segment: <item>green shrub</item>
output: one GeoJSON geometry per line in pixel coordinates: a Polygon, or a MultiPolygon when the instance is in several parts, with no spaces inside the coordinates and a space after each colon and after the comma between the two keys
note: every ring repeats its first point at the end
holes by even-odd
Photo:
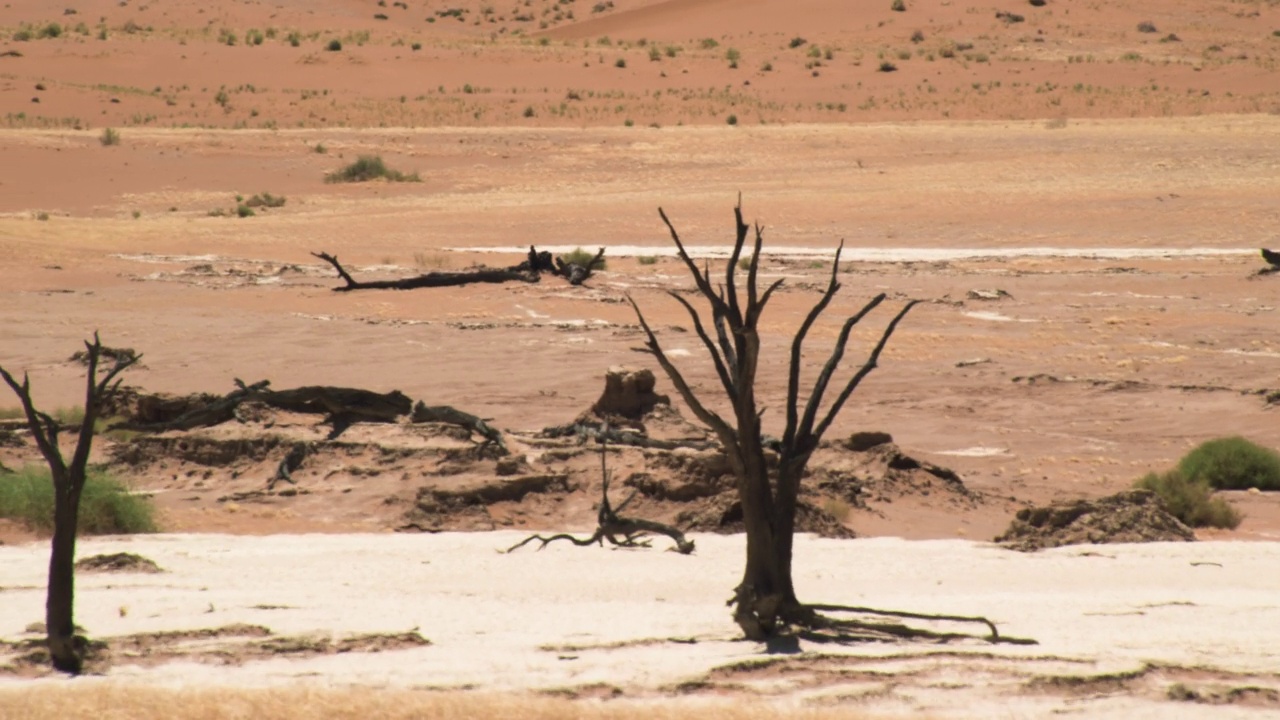
{"type": "Polygon", "coordinates": [[[236,209],[236,213],[238,217],[243,218],[252,217],[256,215],[255,211],[250,207],[241,203],[236,209]]]}
{"type": "Polygon", "coordinates": [[[899,12],[903,12],[907,9],[903,0],[893,0],[890,7],[892,11],[899,12]]]}
{"type": "MultiPolygon", "coordinates": [[[[559,256],[559,259],[563,261],[567,264],[577,264],[585,268],[590,264],[595,257],[596,253],[591,252],[580,247],[572,251],[559,256]]],[[[595,265],[594,270],[601,270],[606,269],[607,265],[606,259],[603,258],[595,265]]]]}
{"type": "Polygon", "coordinates": [[[1213,497],[1213,490],[1208,483],[1200,479],[1190,479],[1176,469],[1163,474],[1149,473],[1137,482],[1134,486],[1155,492],[1164,502],[1173,515],[1190,527],[1209,527],[1233,529],[1239,525],[1242,518],[1224,499],[1213,497]]]}
{"type": "Polygon", "coordinates": [[[738,124],[738,117],[734,114],[729,114],[726,119],[726,123],[731,126],[734,126],[738,124]]]}
{"type": "Polygon", "coordinates": [[[356,161],[345,167],[326,176],[326,182],[331,183],[356,182],[364,182],[380,178],[393,182],[419,182],[420,178],[417,173],[407,175],[401,172],[388,168],[380,156],[360,155],[356,161]]]}
{"type": "Polygon", "coordinates": [[[658,259],[656,256],[640,256],[637,258],[639,265],[653,265],[657,263],[658,259]]]}
{"type": "MultiPolygon", "coordinates": [[[[122,484],[102,472],[90,470],[81,497],[78,522],[79,532],[87,534],[113,534],[158,532],[150,499],[130,494],[122,484]]],[[[53,528],[54,499],[53,484],[47,469],[36,466],[28,466],[12,474],[0,476],[0,517],[19,521],[36,531],[51,532],[53,528]]]]}
{"type": "Polygon", "coordinates": [[[62,32],[62,28],[60,24],[55,22],[52,22],[40,29],[38,35],[39,38],[57,38],[61,36],[62,32]]]}
{"type": "Polygon", "coordinates": [[[1207,441],[1191,451],[1179,461],[1178,470],[1188,478],[1200,480],[1217,489],[1240,489],[1257,488],[1263,490],[1280,490],[1280,456],[1274,451],[1256,444],[1242,437],[1235,436],[1207,441]]]}
{"type": "Polygon", "coordinates": [[[337,52],[342,50],[342,44],[340,40],[336,39],[331,39],[326,47],[326,50],[332,52],[337,52]]]}
{"type": "Polygon", "coordinates": [[[100,143],[104,146],[114,146],[120,144],[120,136],[118,132],[112,128],[105,128],[99,137],[100,143]]]}

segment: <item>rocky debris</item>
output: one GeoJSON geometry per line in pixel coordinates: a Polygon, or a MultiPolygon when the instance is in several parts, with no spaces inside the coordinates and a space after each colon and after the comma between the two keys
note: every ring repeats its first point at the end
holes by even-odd
{"type": "Polygon", "coordinates": [[[865,452],[876,446],[894,442],[892,436],[888,433],[877,431],[863,431],[853,433],[840,444],[847,450],[857,452],[865,452]]]}
{"type": "Polygon", "coordinates": [[[1020,510],[1005,533],[994,540],[1011,549],[1027,552],[1066,545],[1188,541],[1196,540],[1193,531],[1169,513],[1162,500],[1150,490],[1133,489],[1095,500],[1074,500],[1020,510]]]}
{"type": "MultiPolygon", "coordinates": [[[[101,358],[116,363],[132,361],[136,361],[139,355],[133,348],[117,348],[106,346],[101,347],[101,358]]],[[[87,366],[89,362],[89,353],[85,350],[81,350],[74,353],[68,360],[68,362],[74,362],[87,366]]],[[[135,368],[142,368],[142,365],[134,365],[135,368]]]]}
{"type": "MultiPolygon", "coordinates": [[[[676,517],[676,525],[691,531],[699,531],[732,534],[745,532],[741,504],[734,492],[728,492],[696,502],[693,507],[681,511],[676,517]]],[[[797,502],[795,529],[796,533],[810,533],[827,538],[851,539],[856,537],[856,533],[844,525],[842,521],[806,498],[800,498],[797,502]]]]}
{"type": "Polygon", "coordinates": [[[116,553],[90,556],[81,559],[75,563],[75,570],[83,572],[126,572],[159,573],[164,572],[154,561],[133,553],[116,553]]]}
{"type": "Polygon", "coordinates": [[[686,502],[715,496],[733,489],[733,478],[726,476],[688,478],[678,473],[656,475],[646,472],[637,472],[630,475],[623,481],[623,485],[634,488],[643,496],[661,501],[686,502]]]}
{"type": "Polygon", "coordinates": [[[591,407],[591,413],[600,418],[622,417],[631,420],[639,420],[649,413],[658,405],[670,405],[669,397],[655,393],[656,379],[652,371],[648,369],[635,369],[623,367],[613,367],[608,370],[605,377],[605,388],[601,396],[591,407]]]}
{"type": "Polygon", "coordinates": [[[1012,299],[1012,295],[1006,291],[999,289],[974,289],[968,291],[967,298],[971,300],[994,301],[1008,298],[1012,299]]]}

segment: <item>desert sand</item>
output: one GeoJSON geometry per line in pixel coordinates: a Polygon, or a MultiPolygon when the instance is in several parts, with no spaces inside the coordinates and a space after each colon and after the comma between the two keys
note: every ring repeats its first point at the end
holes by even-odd
{"type": "MultiPolygon", "coordinates": [[[[89,540],[84,553],[135,552],[155,560],[163,574],[82,574],[79,621],[102,638],[198,628],[266,627],[278,638],[319,639],[416,632],[432,644],[407,649],[329,654],[296,650],[256,659],[243,649],[263,637],[244,631],[217,638],[157,641],[92,683],[170,687],[373,686],[390,689],[564,692],[625,702],[667,703],[674,697],[740,697],[796,708],[841,705],[882,717],[1028,717],[1072,713],[1087,717],[1260,717],[1280,690],[1273,636],[1260,630],[1278,624],[1275,543],[1213,542],[1064,548],[1029,555],[969,541],[827,540],[805,537],[797,544],[798,591],[802,596],[911,611],[986,615],[1008,636],[1035,638],[1037,645],[992,645],[984,642],[824,645],[801,642],[800,654],[766,653],[761,645],[737,641],[723,614],[724,589],[734,584],[741,539],[701,534],[692,557],[657,551],[584,551],[564,546],[507,555],[495,552],[522,537],[516,532],[422,535],[233,536],[212,534],[89,540]],[[1176,682],[1207,696],[1245,687],[1236,704],[1171,703],[1165,693],[1176,682]]],[[[0,597],[6,637],[42,616],[44,555],[40,547],[0,548],[0,567],[9,586],[0,597]]],[[[0,694],[32,682],[65,685],[61,679],[0,682],[0,694]]],[[[959,624],[926,625],[944,631],[972,631],[959,624]]]]}
{"type": "MultiPolygon", "coordinates": [[[[965,491],[879,480],[838,518],[862,539],[805,544],[804,599],[990,615],[1043,644],[1032,653],[1001,647],[989,676],[970,659],[943,660],[865,709],[986,717],[1011,686],[1025,716],[1074,707],[1078,697],[1059,688],[1034,701],[1032,677],[1159,668],[1111,685],[1084,683],[1088,714],[1206,712],[1163,699],[1170,684],[1266,685],[1275,704],[1265,652],[1234,640],[1224,607],[1270,613],[1250,571],[1280,540],[1280,500],[1267,493],[1224,493],[1246,516],[1237,530],[1201,532],[1202,544],[1066,550],[1028,558],[986,545],[1026,505],[1114,493],[1212,437],[1235,434],[1280,447],[1270,396],[1280,385],[1276,277],[1259,275],[1257,248],[1280,243],[1280,92],[1275,81],[1280,11],[1268,3],[988,4],[812,0],[453,3],[47,3],[13,0],[0,10],[0,365],[31,374],[36,402],[50,409],[82,403],[83,367],[66,360],[96,329],[106,343],[145,354],[124,381],[151,393],[228,393],[235,380],[392,390],[491,419],[535,471],[564,475],[569,491],[447,516],[435,530],[501,530],[500,534],[399,536],[425,488],[451,491],[496,478],[492,460],[463,466],[450,459],[469,439],[361,423],[299,470],[296,494],[261,491],[288,446],[325,438],[314,417],[269,416],[185,438],[170,434],[123,461],[117,439],[100,438],[94,455],[157,505],[166,536],[89,542],[87,548],[132,544],[174,572],[150,581],[221,591],[226,566],[182,560],[233,548],[310,546],[382,556],[447,548],[457,574],[434,594],[470,587],[521,676],[494,682],[501,658],[400,604],[368,628],[336,608],[209,618],[158,607],[154,626],[132,607],[161,597],[85,584],[79,612],[94,636],[260,622],[280,634],[420,630],[434,645],[393,654],[436,671],[441,653],[473,652],[447,684],[524,691],[602,683],[639,698],[671,697],[674,684],[711,675],[710,695],[750,694],[713,669],[760,653],[738,642],[722,603],[735,581],[739,540],[700,535],[698,556],[552,548],[511,562],[559,562],[596,593],[609,572],[648,584],[624,625],[612,626],[615,599],[568,615],[544,597],[537,637],[497,631],[510,605],[478,584],[504,578],[487,553],[520,531],[593,528],[601,474],[594,454],[544,444],[538,431],[571,421],[599,396],[605,370],[618,365],[655,369],[626,298],[634,297],[698,392],[714,394],[716,379],[671,292],[692,287],[656,210],[664,208],[697,258],[724,258],[736,203],[765,230],[762,281],[785,280],[762,324],[761,395],[767,432],[781,425],[787,343],[827,280],[839,244],[841,296],[811,334],[806,357],[815,373],[845,317],[878,292],[889,298],[849,346],[853,364],[901,302],[922,299],[828,435],[884,430],[907,455],[956,471],[965,491]],[[333,292],[339,278],[311,253],[331,252],[362,279],[518,263],[530,245],[557,251],[605,248],[609,266],[580,288],[558,280],[408,291],[333,292]],[[325,183],[326,174],[371,153],[421,182],[325,183]],[[694,635],[699,643],[593,651],[565,666],[537,646],[578,643],[597,644],[694,635]],[[696,563],[701,567],[679,614],[651,599],[656,592],[696,563]],[[288,202],[237,218],[237,204],[264,191],[288,202]],[[920,599],[922,583],[948,578],[968,591],[920,599]],[[1166,570],[1106,604],[1138,567],[1166,570]],[[915,564],[920,576],[881,582],[879,575],[915,564]]],[[[5,588],[6,639],[38,617],[41,540],[26,528],[0,520],[5,588]]],[[[263,664],[280,683],[308,668],[351,677],[326,658],[258,661],[216,671],[219,684],[254,684],[263,664]]],[[[114,666],[103,682],[165,683],[191,668],[175,661],[151,667],[114,666]]],[[[609,461],[621,479],[661,472],[653,454],[621,447],[609,461]]],[[[0,444],[0,464],[38,462],[32,444],[0,444]]],[[[633,508],[671,522],[680,508],[645,495],[633,508]]],[[[897,646],[808,651],[916,655],[937,647],[897,646]]],[[[782,682],[765,693],[782,703],[806,703],[806,691],[782,682]]],[[[849,460],[832,448],[815,461],[827,473],[849,460]]],[[[316,592],[278,575],[280,596],[316,592]]],[[[213,607],[292,602],[234,597],[213,607]]],[[[658,390],[689,415],[661,372],[658,390]]],[[[332,580],[359,589],[363,579],[344,570],[332,580]]]]}

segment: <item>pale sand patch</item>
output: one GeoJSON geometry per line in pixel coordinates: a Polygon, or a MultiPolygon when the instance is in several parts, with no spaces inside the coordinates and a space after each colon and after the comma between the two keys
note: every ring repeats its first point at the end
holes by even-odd
{"type": "MultiPolygon", "coordinates": [[[[724,602],[740,573],[742,537],[698,535],[698,552],[690,558],[656,550],[625,552],[553,546],[542,552],[498,553],[523,535],[499,531],[485,534],[264,536],[178,535],[85,540],[80,555],[124,551],[143,554],[170,572],[160,575],[80,575],[77,619],[96,637],[256,622],[280,634],[402,632],[416,627],[432,646],[392,652],[330,655],[298,660],[274,659],[232,667],[180,661],[149,668],[116,665],[102,683],[126,682],[173,687],[224,685],[255,687],[300,683],[479,689],[485,691],[543,690],[603,683],[640,695],[701,678],[714,667],[769,658],[755,643],[738,642],[724,602]],[[640,640],[697,639],[691,644],[640,640]]],[[[1082,703],[1043,692],[1015,698],[1032,676],[1114,673],[1155,665],[1168,669],[1195,668],[1220,674],[1270,674],[1280,660],[1272,635],[1258,628],[1280,627],[1278,544],[1221,542],[1074,547],[1027,555],[961,540],[910,542],[894,538],[839,541],[799,537],[795,561],[799,595],[804,599],[916,611],[989,616],[1008,635],[1036,638],[1038,646],[989,645],[984,642],[802,646],[801,661],[818,651],[871,659],[895,689],[858,705],[876,711],[922,711],[955,718],[1037,714],[1082,703]]],[[[0,634],[12,638],[43,615],[46,544],[0,547],[0,634]]],[[[1091,699],[1088,716],[1130,717],[1170,705],[1161,698],[1121,695],[1091,699]]],[[[789,702],[821,695],[822,687],[793,687],[776,677],[761,692],[789,702]]]]}

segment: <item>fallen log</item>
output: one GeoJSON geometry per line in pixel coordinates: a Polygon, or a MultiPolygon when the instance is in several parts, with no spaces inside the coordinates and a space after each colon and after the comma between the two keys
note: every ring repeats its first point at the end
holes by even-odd
{"type": "Polygon", "coordinates": [[[526,260],[517,265],[505,268],[489,268],[481,267],[473,270],[450,272],[432,272],[412,277],[388,280],[358,281],[340,263],[336,257],[325,252],[310,253],[315,257],[329,263],[346,284],[332,289],[337,292],[386,289],[403,290],[422,288],[458,286],[476,283],[502,283],[514,281],[532,283],[539,282],[542,271],[565,278],[572,285],[581,285],[597,269],[602,265],[605,248],[600,248],[596,256],[585,265],[575,262],[567,262],[561,257],[552,258],[549,252],[539,252],[531,245],[526,260]]]}
{"type": "Polygon", "coordinates": [[[234,419],[236,409],[241,402],[256,397],[269,387],[269,381],[265,380],[249,385],[237,378],[234,379],[237,389],[206,405],[195,408],[169,421],[150,423],[139,423],[128,421],[113,424],[108,430],[127,430],[152,433],[173,430],[189,430],[199,427],[217,425],[234,419]]]}
{"type": "Polygon", "coordinates": [[[335,438],[354,422],[396,422],[400,416],[409,414],[412,408],[412,400],[398,391],[379,393],[363,389],[326,386],[306,386],[288,390],[276,391],[268,390],[270,383],[265,380],[248,386],[236,378],[237,389],[210,403],[193,409],[170,421],[155,423],[143,423],[127,422],[114,424],[110,429],[122,429],[143,432],[162,432],[172,430],[190,430],[195,428],[215,425],[235,419],[238,406],[247,400],[256,400],[275,408],[293,412],[323,414],[335,427],[328,439],[335,438]]]}
{"type": "Polygon", "coordinates": [[[682,448],[702,450],[718,446],[718,443],[704,440],[664,440],[652,438],[645,433],[634,431],[623,431],[611,427],[606,423],[595,423],[579,419],[579,421],[565,425],[545,427],[539,434],[543,437],[553,438],[576,437],[579,445],[591,440],[626,446],[667,450],[682,448]]]}
{"type": "Polygon", "coordinates": [[[535,272],[526,272],[514,269],[498,269],[482,268],[470,271],[448,272],[432,272],[417,276],[392,280],[364,281],[357,281],[340,264],[335,256],[322,252],[311,254],[331,264],[347,285],[333,288],[335,292],[375,289],[409,290],[418,288],[460,286],[475,283],[501,283],[515,281],[534,283],[540,280],[539,274],[535,272]]]}
{"type": "Polygon", "coordinates": [[[450,424],[463,427],[485,438],[483,445],[495,445],[504,456],[508,452],[504,441],[501,432],[491,426],[482,418],[456,409],[450,406],[427,406],[419,400],[413,409],[410,419],[413,423],[433,422],[450,424]]]}

